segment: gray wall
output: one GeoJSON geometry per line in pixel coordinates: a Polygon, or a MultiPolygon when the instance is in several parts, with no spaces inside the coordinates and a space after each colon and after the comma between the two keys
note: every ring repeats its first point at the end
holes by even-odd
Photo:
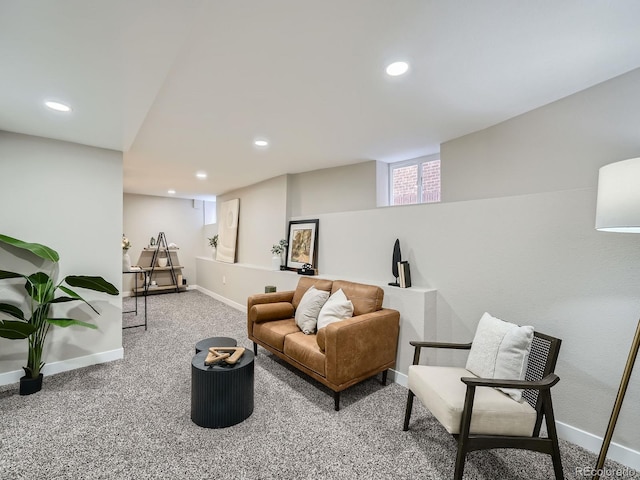
{"type": "Polygon", "coordinates": [[[492,127],[441,145],[442,201],[452,201],[507,196],[596,186],[599,166],[640,155],[640,136],[638,132],[640,121],[640,68],[631,72],[492,127]]]}
{"type": "MultiPolygon", "coordinates": [[[[122,153],[24,135],[0,132],[0,232],[20,239],[48,245],[61,255],[59,278],[72,274],[99,275],[121,288],[122,168],[122,153]]],[[[63,362],[83,357],[92,357],[97,364],[101,354],[117,351],[122,356],[121,298],[80,289],[79,293],[96,307],[101,314],[98,318],[90,309],[75,302],[56,306],[56,314],[61,316],[70,308],[76,318],[93,322],[99,326],[98,331],[75,327],[51,329],[45,349],[45,375],[54,362],[63,362]]],[[[0,340],[0,377],[8,382],[17,381],[26,362],[27,344],[25,340],[0,340]]],[[[28,274],[35,272],[38,267],[26,258],[18,258],[8,250],[0,247],[0,268],[28,274]]],[[[1,281],[0,286],[0,298],[22,299],[22,287],[14,288],[11,281],[1,281]]]]}
{"type": "MultiPolygon", "coordinates": [[[[470,341],[483,311],[513,322],[532,325],[537,329],[564,339],[557,371],[562,380],[555,389],[557,420],[569,426],[601,437],[604,433],[640,309],[640,237],[626,234],[607,234],[594,231],[597,169],[600,165],[640,155],[639,118],[640,98],[632,86],[640,82],[640,71],[633,72],[491,128],[442,144],[442,190],[446,203],[337,212],[330,212],[307,206],[303,215],[315,210],[319,219],[319,269],[326,276],[378,283],[390,281],[390,257],[394,239],[399,237],[404,258],[410,260],[414,286],[438,289],[436,315],[425,315],[425,322],[433,322],[438,340],[470,341]]],[[[632,380],[614,440],[634,450],[640,450],[640,432],[637,428],[640,385],[632,380]]],[[[246,222],[265,214],[281,222],[285,207],[277,213],[254,198],[255,210],[243,212],[246,222]]],[[[333,188],[339,173],[315,187],[329,196],[341,193],[333,188]]],[[[243,288],[226,283],[222,295],[238,299],[243,288]]],[[[290,199],[290,212],[297,211],[294,202],[309,203],[302,188],[299,199],[290,199]]],[[[241,242],[253,241],[247,237],[241,232],[241,242]]],[[[242,193],[248,196],[251,186],[242,193]]]]}
{"type": "Polygon", "coordinates": [[[376,207],[376,188],[377,162],[369,161],[335,168],[323,169],[289,176],[288,203],[292,217],[307,217],[322,213],[362,210],[376,207]]]}

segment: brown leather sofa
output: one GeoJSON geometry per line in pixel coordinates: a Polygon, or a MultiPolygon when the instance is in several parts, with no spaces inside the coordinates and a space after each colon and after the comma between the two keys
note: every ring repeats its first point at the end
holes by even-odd
{"type": "Polygon", "coordinates": [[[248,338],[254,342],[254,352],[257,356],[257,345],[261,346],[334,391],[335,410],[339,410],[340,391],[382,372],[382,383],[386,384],[387,370],[395,365],[399,330],[399,311],[382,308],[384,292],[380,287],[339,280],[334,281],[302,276],[295,291],[278,292],[253,295],[248,298],[247,311],[248,338]],[[340,288],[354,305],[353,317],[333,323],[320,329],[317,333],[306,335],[299,329],[294,320],[295,312],[304,294],[313,285],[317,289],[334,293],[340,288]]]}

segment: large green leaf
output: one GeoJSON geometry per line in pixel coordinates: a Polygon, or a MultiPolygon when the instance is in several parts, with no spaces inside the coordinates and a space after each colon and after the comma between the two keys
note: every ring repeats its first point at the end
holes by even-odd
{"type": "Polygon", "coordinates": [[[98,327],[96,325],[77,320],[72,319],[60,318],[48,318],[47,321],[51,324],[56,325],[62,327],[68,327],[74,325],[81,326],[93,329],[97,329],[98,327]]]}
{"type": "Polygon", "coordinates": [[[113,295],[118,295],[119,291],[116,287],[99,276],[67,276],[65,279],[66,283],[71,286],[84,288],[113,295]]]}
{"type": "Polygon", "coordinates": [[[27,278],[23,275],[18,273],[8,271],[0,270],[0,279],[18,278],[20,277],[27,278]]]}
{"type": "Polygon", "coordinates": [[[0,320],[0,337],[10,339],[23,339],[27,338],[36,330],[35,326],[25,322],[10,320],[5,320],[7,321],[0,320]]]}
{"type": "Polygon", "coordinates": [[[22,311],[17,307],[13,305],[4,303],[0,303],[0,312],[3,312],[21,320],[26,321],[26,320],[22,311]]]}
{"type": "Polygon", "coordinates": [[[25,288],[30,296],[39,303],[45,303],[53,299],[54,291],[54,286],[51,278],[45,272],[38,272],[26,277],[27,281],[25,285],[25,288]]]}
{"type": "Polygon", "coordinates": [[[61,285],[58,288],[70,296],[66,297],[62,296],[55,299],[50,303],[58,303],[72,301],[82,301],[92,309],[95,313],[100,314],[93,306],[74,291],[61,285]]]}
{"type": "Polygon", "coordinates": [[[59,262],[59,256],[57,252],[49,247],[36,243],[30,243],[0,234],[0,242],[2,242],[30,252],[41,258],[55,262],[59,262]]]}

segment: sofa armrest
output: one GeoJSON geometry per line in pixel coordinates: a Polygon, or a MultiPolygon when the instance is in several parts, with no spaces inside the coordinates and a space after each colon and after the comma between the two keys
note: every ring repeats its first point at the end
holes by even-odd
{"type": "Polygon", "coordinates": [[[399,321],[400,315],[398,311],[389,309],[382,309],[377,311],[361,315],[330,324],[319,332],[317,336],[324,336],[324,341],[326,360],[326,374],[327,380],[335,384],[339,385],[355,378],[359,378],[370,372],[375,372],[379,367],[395,362],[399,331],[399,321]]]}
{"type": "Polygon", "coordinates": [[[292,303],[294,291],[284,291],[282,292],[276,292],[261,294],[256,294],[248,297],[247,304],[247,311],[248,313],[253,305],[272,303],[285,302],[292,303]]]}
{"type": "Polygon", "coordinates": [[[250,339],[253,335],[253,326],[255,322],[289,318],[294,314],[287,315],[287,307],[279,304],[289,304],[292,312],[294,307],[291,304],[294,295],[294,291],[284,291],[282,292],[276,292],[261,294],[256,294],[248,297],[247,304],[247,332],[250,339]]]}
{"type": "Polygon", "coordinates": [[[294,316],[294,309],[292,304],[288,302],[272,302],[274,303],[254,304],[248,312],[248,322],[258,323],[274,320],[288,319],[294,316]]]}

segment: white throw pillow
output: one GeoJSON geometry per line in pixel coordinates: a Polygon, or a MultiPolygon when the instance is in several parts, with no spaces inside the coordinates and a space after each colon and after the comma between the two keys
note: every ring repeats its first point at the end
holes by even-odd
{"type": "MultiPolygon", "coordinates": [[[[479,322],[467,361],[466,369],[481,378],[488,378],[518,380],[524,380],[534,331],[532,326],[519,326],[512,323],[503,321],[485,313],[479,322]]],[[[516,389],[500,388],[503,392],[509,395],[516,401],[520,401],[522,397],[522,389],[516,389]]]]}
{"type": "Polygon", "coordinates": [[[329,292],[317,289],[312,285],[305,293],[301,299],[295,314],[295,321],[299,328],[306,334],[311,334],[315,332],[318,315],[322,307],[329,297],[329,292]]]}
{"type": "Polygon", "coordinates": [[[343,319],[352,317],[354,308],[352,302],[348,300],[342,289],[339,289],[332,294],[322,308],[318,316],[317,325],[318,330],[332,323],[343,320],[343,319]]]}

